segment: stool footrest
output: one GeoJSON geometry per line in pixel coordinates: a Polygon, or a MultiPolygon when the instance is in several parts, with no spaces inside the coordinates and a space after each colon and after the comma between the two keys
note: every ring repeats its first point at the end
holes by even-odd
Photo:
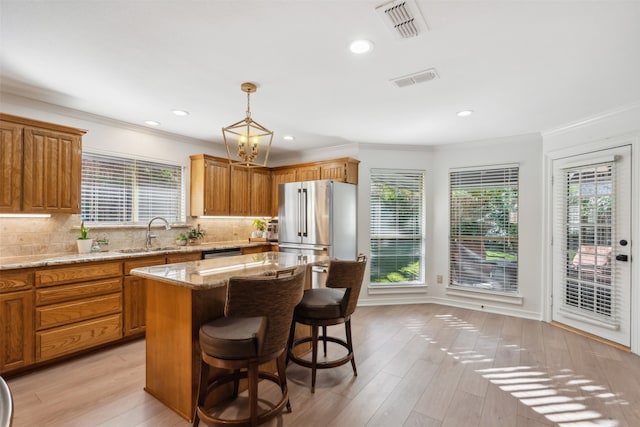
{"type": "MultiPolygon", "coordinates": [[[[353,359],[353,353],[349,348],[345,341],[331,336],[327,336],[323,338],[319,337],[318,342],[324,340],[338,344],[347,349],[348,353],[347,355],[339,359],[335,359],[323,362],[320,361],[316,362],[316,369],[326,369],[336,367],[345,364],[353,359]]],[[[304,367],[313,368],[313,362],[306,360],[294,355],[293,350],[296,346],[308,342],[312,342],[312,337],[305,337],[297,339],[293,342],[289,351],[288,358],[295,363],[304,367]]]]}
{"type": "MultiPolygon", "coordinates": [[[[216,417],[211,415],[207,412],[207,408],[197,406],[196,410],[200,419],[209,426],[234,426],[238,427],[243,426],[251,426],[251,418],[249,417],[238,419],[229,419],[216,417]]],[[[273,408],[258,414],[257,421],[259,425],[271,419],[280,414],[285,406],[289,407],[288,389],[285,383],[281,399],[277,402],[273,408]]],[[[220,387],[236,379],[236,373],[231,373],[214,378],[207,387],[207,394],[216,388],[220,387]]],[[[272,373],[264,371],[258,371],[258,377],[272,382],[281,387],[281,382],[279,377],[272,373]]],[[[249,376],[247,371],[242,371],[238,374],[240,379],[245,379],[249,376]]]]}

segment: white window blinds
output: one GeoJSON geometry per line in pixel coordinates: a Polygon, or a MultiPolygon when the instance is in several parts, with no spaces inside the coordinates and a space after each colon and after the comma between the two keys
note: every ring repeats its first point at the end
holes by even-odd
{"type": "Polygon", "coordinates": [[[81,214],[84,221],[98,223],[125,224],[143,224],[156,215],[162,216],[172,223],[185,222],[184,174],[181,166],[97,154],[83,153],[81,214]]]}
{"type": "Polygon", "coordinates": [[[450,285],[483,289],[512,293],[518,290],[517,274],[518,266],[518,167],[498,167],[492,168],[454,171],[450,172],[450,285]]]}
{"type": "Polygon", "coordinates": [[[416,284],[424,282],[423,252],[424,238],[424,171],[400,171],[381,169],[371,169],[370,219],[371,261],[370,263],[371,284],[416,284]]]}

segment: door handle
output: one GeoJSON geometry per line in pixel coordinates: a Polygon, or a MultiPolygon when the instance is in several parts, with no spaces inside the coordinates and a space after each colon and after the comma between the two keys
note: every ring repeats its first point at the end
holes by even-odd
{"type": "Polygon", "coordinates": [[[628,255],[622,254],[616,256],[616,260],[619,261],[627,262],[628,260],[628,255]]]}

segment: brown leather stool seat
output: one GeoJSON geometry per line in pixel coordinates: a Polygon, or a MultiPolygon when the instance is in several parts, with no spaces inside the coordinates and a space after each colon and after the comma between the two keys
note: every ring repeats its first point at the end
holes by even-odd
{"type": "Polygon", "coordinates": [[[355,376],[357,376],[357,370],[354,356],[351,332],[351,316],[355,310],[366,266],[366,256],[360,255],[356,261],[347,261],[331,260],[325,288],[317,288],[305,290],[301,301],[295,308],[293,321],[290,329],[288,359],[295,363],[312,369],[312,376],[311,391],[315,393],[316,370],[337,367],[350,361],[355,376]],[[318,362],[318,342],[319,338],[323,343],[323,347],[325,359],[327,354],[327,342],[332,342],[344,347],[347,351],[346,357],[318,362]],[[305,359],[294,354],[294,347],[311,341],[312,357],[311,361],[305,359]],[[331,336],[327,336],[327,326],[335,325],[345,323],[345,340],[331,336]],[[311,336],[295,339],[295,332],[296,322],[311,326],[311,336]],[[318,327],[322,327],[322,336],[319,337],[318,327]]]}
{"type": "Polygon", "coordinates": [[[199,342],[201,350],[201,370],[198,396],[193,424],[198,427],[200,420],[210,426],[256,426],[278,415],[286,407],[291,411],[285,372],[287,339],[295,305],[302,299],[306,267],[299,267],[280,272],[270,277],[235,277],[229,279],[225,309],[225,316],[202,325],[199,332],[199,342]],[[239,379],[248,378],[249,417],[237,419],[222,418],[216,411],[223,409],[206,407],[208,395],[223,385],[233,381],[233,398],[238,397],[239,379]],[[278,385],[281,392],[281,399],[268,409],[258,412],[258,379],[265,379],[278,385]],[[276,359],[277,374],[259,370],[260,364],[276,359]],[[222,374],[210,377],[210,367],[226,369],[222,374]]]}

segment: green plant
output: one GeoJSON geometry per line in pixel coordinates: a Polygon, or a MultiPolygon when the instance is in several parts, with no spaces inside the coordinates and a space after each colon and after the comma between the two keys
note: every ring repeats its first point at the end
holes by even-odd
{"type": "Polygon", "coordinates": [[[256,230],[259,231],[263,232],[266,231],[267,227],[267,222],[265,219],[261,219],[257,218],[253,220],[253,225],[256,230]]]}
{"type": "Polygon", "coordinates": [[[198,223],[197,228],[191,228],[191,229],[188,234],[188,239],[191,240],[198,240],[204,237],[205,235],[205,231],[200,228],[200,223],[199,225],[198,223]]]}
{"type": "Polygon", "coordinates": [[[84,225],[84,221],[81,222],[80,233],[80,237],[77,239],[82,240],[87,240],[89,239],[88,235],[89,229],[84,225]]]}
{"type": "Polygon", "coordinates": [[[176,240],[183,241],[189,240],[187,234],[183,233],[179,233],[176,237],[176,240]]]}

